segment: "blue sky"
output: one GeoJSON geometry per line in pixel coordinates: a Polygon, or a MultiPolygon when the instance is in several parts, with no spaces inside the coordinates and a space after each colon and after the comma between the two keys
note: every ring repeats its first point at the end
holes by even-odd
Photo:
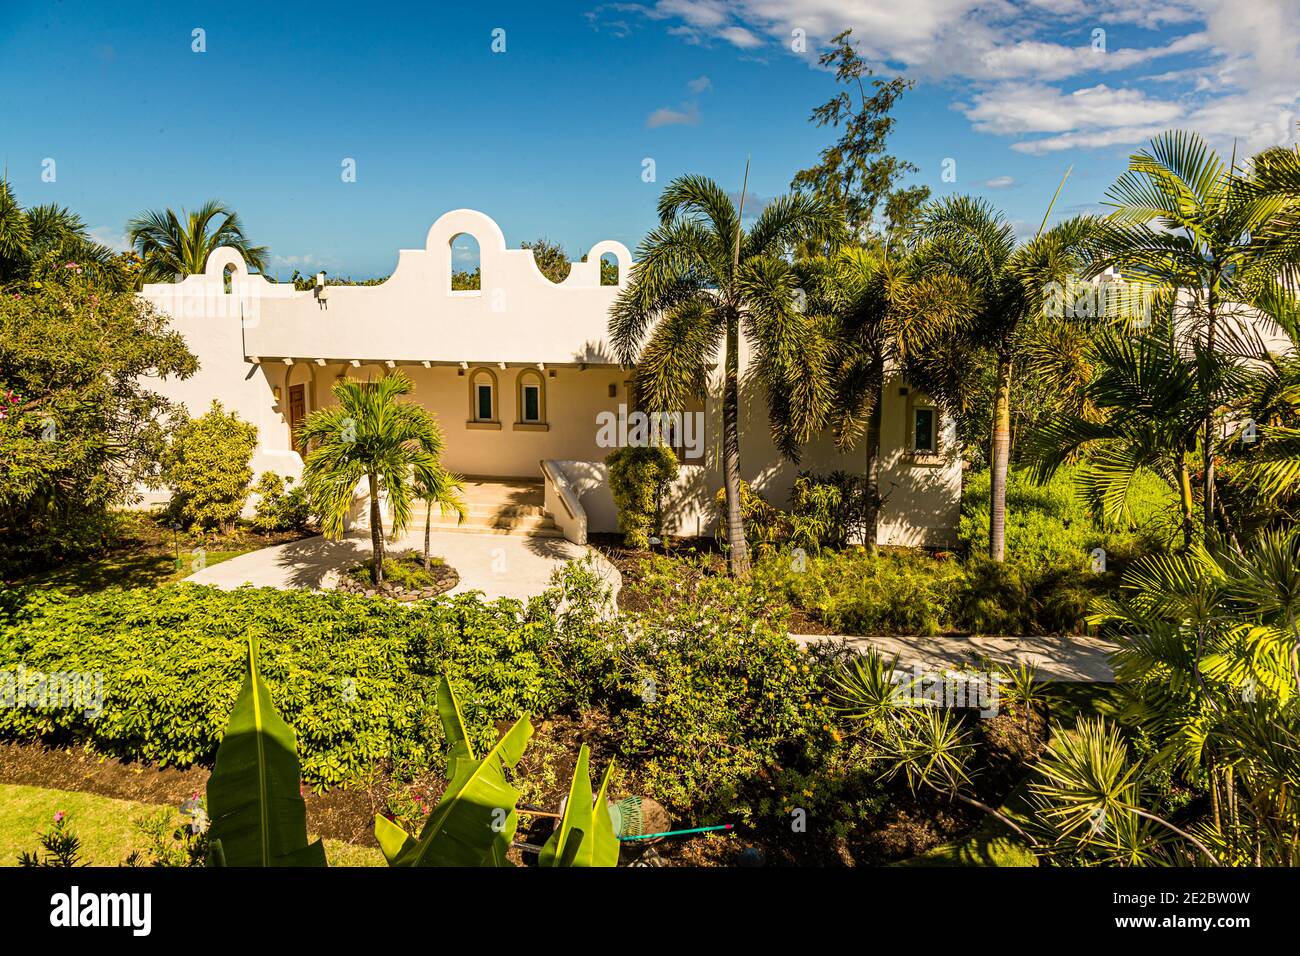
{"type": "Polygon", "coordinates": [[[0,156],[22,203],[59,202],[78,211],[101,239],[119,245],[126,219],[145,208],[191,206],[216,196],[238,209],[252,238],[273,250],[272,271],[287,277],[294,267],[364,277],[390,273],[399,248],[421,247],[431,222],[449,208],[477,207],[498,220],[511,246],[545,234],[576,257],[597,241],[612,237],[633,246],[653,223],[657,191],[681,172],[705,173],[736,190],[747,155],[752,157],[751,190],[762,198],[779,194],[832,136],[807,122],[809,110],[834,92],[833,78],[814,64],[827,38],[849,25],[881,75],[901,72],[918,82],[901,103],[891,150],[921,167],[914,179],[938,193],[985,194],[1025,231],[1033,230],[1066,166],[1075,166],[1057,211],[1094,210],[1133,147],[1170,125],[1197,129],[1227,151],[1293,141],[1300,107],[1297,0],[712,0],[659,0],[647,3],[403,4],[20,3],[0,0],[0,156]],[[657,183],[642,182],[644,159],[654,159],[657,183]],[[342,163],[356,160],[356,182],[342,182],[342,163]],[[205,30],[206,52],[192,51],[194,29],[205,30]],[[505,52],[492,52],[494,29],[505,30],[505,52]],[[942,181],[945,159],[955,160],[956,182],[942,181]],[[41,180],[44,160],[55,160],[55,182],[41,180]]]}

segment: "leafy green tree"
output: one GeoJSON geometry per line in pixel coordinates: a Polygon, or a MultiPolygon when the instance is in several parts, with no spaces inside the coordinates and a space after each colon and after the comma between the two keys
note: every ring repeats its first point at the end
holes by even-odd
{"type": "MultiPolygon", "coordinates": [[[[1098,235],[1093,273],[1113,267],[1150,290],[1154,311],[1172,314],[1202,339],[1206,355],[1226,347],[1224,323],[1241,314],[1241,304],[1249,302],[1281,272],[1295,278],[1300,262],[1300,243],[1288,237],[1296,217],[1296,194],[1286,189],[1288,181],[1294,188],[1294,167],[1288,180],[1289,151],[1270,152],[1260,165],[1268,179],[1261,184],[1234,162],[1225,163],[1197,134],[1172,130],[1153,139],[1149,147],[1130,156],[1129,168],[1106,193],[1114,209],[1098,235]]],[[[1223,410],[1216,402],[1216,389],[1202,388],[1201,480],[1204,533],[1209,536],[1219,519],[1216,506],[1216,457],[1223,410]]]]}
{"type": "Polygon", "coordinates": [[[901,177],[916,172],[917,167],[886,152],[887,141],[897,121],[890,114],[898,99],[915,84],[902,77],[870,80],[870,93],[865,83],[874,73],[850,42],[852,30],[847,28],[830,41],[834,48],[818,57],[823,68],[834,68],[836,81],[846,87],[812,112],[810,120],[821,126],[844,127],[837,140],[822,151],[819,164],[796,173],[790,188],[820,195],[842,208],[851,236],[862,242],[876,229],[875,217],[883,202],[886,224],[881,233],[897,238],[914,220],[920,208],[929,198],[928,187],[894,188],[901,177]]]}
{"type": "Polygon", "coordinates": [[[257,443],[257,427],[241,419],[233,411],[227,414],[220,401],[214,400],[209,410],[201,416],[187,420],[176,429],[163,460],[165,480],[174,490],[174,507],[182,520],[201,529],[228,530],[239,516],[250,490],[249,484],[253,476],[250,462],[257,443]]]}
{"type": "Polygon", "coordinates": [[[369,499],[373,578],[375,585],[383,584],[384,536],[380,497],[386,495],[392,517],[393,533],[397,534],[410,523],[413,505],[422,489],[427,493],[442,492],[431,500],[443,510],[463,511],[456,482],[439,463],[444,439],[435,417],[419,404],[400,400],[414,389],[412,381],[396,371],[375,381],[340,380],[332,389],[338,405],[313,411],[298,429],[297,442],[308,449],[302,480],[327,537],[341,537],[358,484],[365,478],[369,499]]]}
{"type": "Polygon", "coordinates": [[[138,484],[157,485],[157,467],[170,423],[182,409],[147,387],[148,380],[163,377],[188,378],[198,363],[180,335],[168,328],[167,320],[128,291],[131,283],[121,265],[109,264],[119,277],[106,283],[76,262],[49,263],[42,260],[26,280],[9,283],[0,294],[0,547],[8,573],[86,551],[102,544],[109,529],[110,508],[138,500],[138,484]]]}
{"type": "Polygon", "coordinates": [[[553,283],[561,283],[568,277],[571,267],[569,259],[563,248],[557,243],[543,237],[531,242],[527,241],[521,243],[519,248],[531,250],[539,270],[553,283]]]}
{"type": "Polygon", "coordinates": [[[946,284],[933,286],[933,295],[922,288],[911,303],[911,309],[924,313],[930,301],[936,306],[956,298],[966,304],[956,309],[938,309],[928,334],[951,358],[943,375],[934,377],[939,398],[960,389],[961,368],[969,354],[985,352],[996,365],[990,452],[990,557],[999,563],[1005,556],[1006,476],[1011,454],[1011,397],[1016,359],[1021,358],[1036,321],[1042,317],[1044,302],[1053,283],[1063,283],[1083,266],[1096,226],[1090,217],[1073,217],[1049,229],[1044,226],[1030,242],[1018,243],[1012,225],[984,200],[958,195],[933,202],[925,208],[917,225],[921,242],[913,253],[913,267],[918,275],[947,278],[946,284]],[[938,379],[957,382],[947,387],[938,379]]]}
{"type": "Polygon", "coordinates": [[[268,248],[263,246],[254,246],[246,236],[243,225],[235,211],[214,198],[190,213],[183,209],[178,213],[171,209],[145,211],[128,222],[128,238],[143,262],[143,282],[168,282],[180,277],[202,273],[211,251],[226,245],[238,251],[253,271],[265,271],[268,248]]]}
{"type": "Polygon", "coordinates": [[[813,413],[831,400],[825,390],[812,396],[804,393],[806,377],[801,374],[807,323],[796,305],[796,275],[787,258],[798,242],[837,242],[844,228],[833,206],[819,196],[794,194],[776,199],[765,207],[747,231],[743,227],[743,189],[740,210],[714,180],[686,175],[671,182],[658,200],[659,225],[642,243],[630,283],[621,291],[611,312],[610,337],[620,361],[637,367],[637,389],[650,412],[685,410],[689,399],[705,394],[708,369],[720,347],[723,352],[723,469],[727,503],[728,561],[732,575],[747,577],[751,568],[740,508],[739,389],[739,341],[742,330],[754,349],[754,362],[768,396],[774,439],[791,456],[812,436],[818,417],[813,413]]]}

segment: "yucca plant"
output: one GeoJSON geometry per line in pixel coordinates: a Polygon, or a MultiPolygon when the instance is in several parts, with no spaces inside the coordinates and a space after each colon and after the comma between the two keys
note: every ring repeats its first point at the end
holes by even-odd
{"type": "Polygon", "coordinates": [[[1029,788],[1037,820],[1046,825],[1052,835],[1053,853],[1068,848],[1080,853],[1098,849],[1108,862],[1124,860],[1146,864],[1164,859],[1164,846],[1144,824],[1152,824],[1184,839],[1216,866],[1220,861],[1197,836],[1142,808],[1141,766],[1131,761],[1117,726],[1099,717],[1080,719],[1073,730],[1058,732],[1043,757],[1033,766],[1035,777],[1029,788]]]}
{"type": "Polygon", "coordinates": [[[1036,665],[1021,661],[1016,668],[1003,668],[996,675],[999,680],[999,699],[1009,705],[1011,709],[1023,711],[1025,728],[1027,732],[1031,729],[1034,710],[1046,711],[1057,698],[1048,688],[1047,683],[1039,678],[1036,665]]]}

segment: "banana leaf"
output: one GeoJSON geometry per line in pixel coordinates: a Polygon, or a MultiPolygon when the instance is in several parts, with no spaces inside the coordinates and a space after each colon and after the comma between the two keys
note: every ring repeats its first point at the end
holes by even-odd
{"type": "Polygon", "coordinates": [[[620,848],[607,803],[606,794],[613,768],[612,760],[607,768],[598,793],[593,800],[589,770],[589,748],[585,744],[581,747],[561,822],[544,846],[539,856],[539,865],[557,867],[616,867],[620,848]]]}
{"type": "Polygon", "coordinates": [[[451,749],[448,758],[449,784],[428,818],[418,840],[405,833],[400,826],[381,816],[376,816],[375,833],[386,858],[391,866],[511,866],[506,856],[519,823],[516,806],[520,793],[507,782],[504,768],[517,765],[533,729],[527,715],[516,722],[481,761],[475,758],[453,690],[444,676],[438,690],[438,709],[451,749]]]}
{"type": "Polygon", "coordinates": [[[250,638],[246,676],[216,756],[214,769],[207,784],[207,807],[210,818],[210,864],[218,866],[326,866],[322,842],[308,843],[305,803],[300,793],[300,767],[293,730],[279,717],[259,670],[257,638],[250,638]]]}

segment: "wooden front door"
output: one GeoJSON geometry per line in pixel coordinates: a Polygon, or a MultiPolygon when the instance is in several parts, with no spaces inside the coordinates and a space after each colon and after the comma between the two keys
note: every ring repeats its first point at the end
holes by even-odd
{"type": "Polygon", "coordinates": [[[299,445],[297,438],[297,429],[305,417],[305,393],[303,384],[296,384],[289,387],[289,422],[291,433],[291,446],[302,453],[303,449],[299,445]]]}

